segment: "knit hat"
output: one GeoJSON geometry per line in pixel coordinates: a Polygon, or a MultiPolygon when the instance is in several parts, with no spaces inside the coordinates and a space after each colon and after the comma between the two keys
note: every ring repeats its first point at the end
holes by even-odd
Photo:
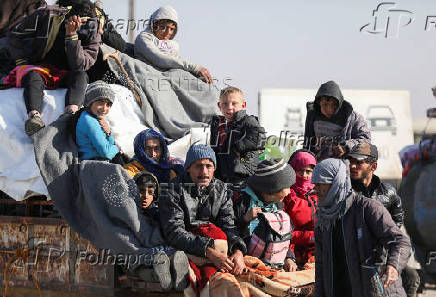
{"type": "Polygon", "coordinates": [[[378,150],[376,146],[368,143],[367,142],[363,142],[354,146],[347,155],[348,156],[355,159],[359,160],[363,160],[369,157],[373,157],[376,161],[378,158],[378,150]]]}
{"type": "Polygon", "coordinates": [[[276,158],[277,159],[265,160],[259,163],[256,170],[254,175],[248,178],[247,183],[250,188],[259,193],[267,193],[271,194],[276,193],[286,188],[290,188],[294,184],[296,180],[296,175],[294,169],[282,159],[276,158]]]}
{"type": "Polygon", "coordinates": [[[107,99],[111,102],[114,103],[115,99],[115,94],[108,84],[103,81],[99,80],[89,84],[86,90],[84,104],[85,107],[90,107],[92,103],[98,100],[103,99],[107,99]]]}
{"type": "Polygon", "coordinates": [[[185,172],[191,165],[194,162],[201,159],[209,159],[213,162],[215,167],[216,167],[216,158],[215,153],[211,147],[203,144],[199,144],[195,145],[192,145],[189,149],[187,153],[185,162],[184,167],[185,172]]]}

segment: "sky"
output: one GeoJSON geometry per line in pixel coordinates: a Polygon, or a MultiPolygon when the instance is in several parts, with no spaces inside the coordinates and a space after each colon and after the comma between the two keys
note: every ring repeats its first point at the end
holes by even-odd
{"type": "MultiPolygon", "coordinates": [[[[193,0],[163,1],[152,0],[146,1],[135,0],[135,20],[148,19],[152,12],[162,5],[172,5],[179,13],[179,28],[176,38],[180,45],[180,55],[186,59],[206,67],[218,81],[217,86],[221,88],[225,83],[237,86],[244,91],[249,113],[257,113],[257,99],[259,90],[266,88],[304,88],[317,89],[321,83],[334,79],[343,89],[409,90],[411,97],[412,114],[414,118],[423,118],[427,108],[436,106],[436,100],[432,95],[431,89],[436,83],[436,1],[424,0],[395,1],[389,2],[366,0],[319,0],[231,1],[225,0],[217,2],[193,0]],[[382,4],[376,12],[378,23],[374,28],[373,11],[382,4]],[[388,34],[384,33],[389,18],[388,34]]],[[[128,23],[128,0],[103,0],[105,10],[115,24],[128,23]]],[[[126,24],[121,31],[121,24],[118,28],[125,38],[126,24]]],[[[143,26],[134,30],[135,36],[142,30],[143,26]]]]}

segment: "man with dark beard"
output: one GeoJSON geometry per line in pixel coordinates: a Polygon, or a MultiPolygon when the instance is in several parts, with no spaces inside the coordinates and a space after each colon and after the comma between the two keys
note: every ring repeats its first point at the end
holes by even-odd
{"type": "MultiPolygon", "coordinates": [[[[347,158],[350,162],[350,176],[353,190],[368,198],[376,199],[383,204],[389,212],[397,226],[401,227],[403,224],[404,213],[401,200],[394,187],[390,184],[382,182],[378,176],[373,173],[377,169],[378,153],[377,146],[363,142],[356,146],[347,154],[347,158]]],[[[420,283],[420,279],[416,270],[406,266],[402,273],[403,285],[408,297],[415,297],[420,283]]]]}

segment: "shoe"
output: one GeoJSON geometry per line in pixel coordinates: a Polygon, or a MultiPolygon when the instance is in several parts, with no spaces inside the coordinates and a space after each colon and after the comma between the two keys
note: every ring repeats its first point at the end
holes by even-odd
{"type": "Polygon", "coordinates": [[[171,263],[170,267],[172,280],[173,280],[174,286],[173,286],[175,290],[180,292],[187,288],[189,281],[189,263],[188,259],[186,255],[183,251],[176,251],[171,258],[171,263]]]}
{"type": "Polygon", "coordinates": [[[25,133],[29,136],[33,135],[41,129],[45,127],[45,125],[40,116],[36,115],[34,115],[25,122],[25,133]]]}
{"type": "Polygon", "coordinates": [[[165,252],[161,251],[154,256],[153,261],[153,268],[155,275],[159,281],[161,286],[164,291],[169,291],[172,287],[172,281],[170,269],[170,261],[168,257],[165,252]]]}

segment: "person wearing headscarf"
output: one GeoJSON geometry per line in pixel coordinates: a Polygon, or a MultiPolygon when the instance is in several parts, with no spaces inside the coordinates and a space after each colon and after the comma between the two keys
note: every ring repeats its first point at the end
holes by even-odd
{"type": "Polygon", "coordinates": [[[313,189],[314,185],[311,181],[312,173],[316,163],[314,155],[307,151],[301,150],[293,154],[290,159],[289,163],[296,173],[296,182],[292,185],[290,194],[285,197],[284,204],[284,211],[288,213],[294,226],[294,230],[292,234],[292,245],[291,247],[294,251],[297,263],[301,267],[310,260],[310,262],[314,262],[315,246],[314,230],[315,224],[315,217],[318,200],[313,189]]]}
{"type": "Polygon", "coordinates": [[[158,132],[152,129],[146,129],[135,136],[134,143],[134,152],[135,154],[129,163],[123,166],[132,178],[138,173],[145,170],[155,175],[160,183],[166,183],[179,175],[183,172],[183,161],[175,158],[170,158],[170,156],[167,145],[163,136],[158,132]]]}
{"type": "Polygon", "coordinates": [[[184,70],[204,79],[208,83],[213,83],[213,80],[208,70],[203,66],[190,62],[179,57],[179,44],[173,39],[178,31],[178,15],[175,9],[170,6],[163,6],[156,10],[150,17],[148,25],[146,29],[138,35],[135,41],[135,58],[136,58],[161,70],[180,69],[184,70]]]}
{"type": "Polygon", "coordinates": [[[401,231],[392,219],[389,213],[380,202],[363,197],[352,190],[349,172],[349,166],[344,160],[331,158],[322,161],[315,166],[312,177],[319,203],[315,225],[315,245],[316,267],[315,278],[316,282],[315,297],[334,297],[399,296],[406,296],[401,279],[400,274],[407,262],[410,252],[410,241],[401,231]]]}

